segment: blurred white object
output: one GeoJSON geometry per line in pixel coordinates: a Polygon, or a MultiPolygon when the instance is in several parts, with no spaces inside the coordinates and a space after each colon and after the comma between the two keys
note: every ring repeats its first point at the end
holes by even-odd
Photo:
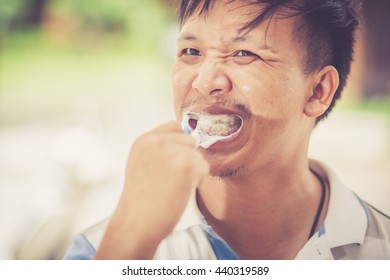
{"type": "Polygon", "coordinates": [[[74,127],[63,130],[57,135],[52,148],[53,155],[57,162],[74,172],[72,175],[79,183],[91,185],[104,183],[111,179],[116,169],[116,163],[112,154],[107,147],[97,136],[87,129],[80,127],[74,127]]]}
{"type": "Polygon", "coordinates": [[[320,159],[331,167],[339,176],[346,185],[353,190],[362,198],[377,208],[390,215],[390,124],[387,118],[379,113],[355,111],[351,110],[341,110],[336,108],[336,110],[314,130],[309,151],[310,156],[314,158],[320,159]]]}

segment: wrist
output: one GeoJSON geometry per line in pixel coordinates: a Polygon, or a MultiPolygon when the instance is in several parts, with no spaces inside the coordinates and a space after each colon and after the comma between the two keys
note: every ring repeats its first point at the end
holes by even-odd
{"type": "Polygon", "coordinates": [[[159,244],[164,237],[160,237],[159,235],[152,232],[145,227],[145,221],[132,220],[128,218],[124,219],[113,217],[108,226],[100,246],[99,247],[95,256],[95,259],[152,259],[159,244]]]}

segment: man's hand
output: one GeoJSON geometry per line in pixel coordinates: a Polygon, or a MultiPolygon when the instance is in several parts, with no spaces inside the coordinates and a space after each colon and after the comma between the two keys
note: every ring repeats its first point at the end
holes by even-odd
{"type": "Polygon", "coordinates": [[[187,204],[192,189],[199,184],[203,177],[207,176],[209,172],[209,165],[195,146],[195,141],[188,135],[184,133],[177,122],[171,122],[155,129],[139,137],[134,143],[129,156],[126,172],[125,185],[120,201],[106,232],[101,245],[95,257],[97,259],[145,259],[152,258],[158,245],[172,230],[178,221],[187,204]]]}

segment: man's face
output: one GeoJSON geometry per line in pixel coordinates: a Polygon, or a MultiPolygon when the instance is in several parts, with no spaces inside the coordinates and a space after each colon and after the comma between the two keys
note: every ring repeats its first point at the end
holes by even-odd
{"type": "Polygon", "coordinates": [[[242,117],[243,123],[239,134],[229,141],[218,142],[207,149],[200,148],[205,157],[210,162],[212,175],[221,176],[242,175],[254,171],[264,165],[290,157],[301,148],[303,138],[300,132],[305,102],[310,91],[310,85],[303,72],[302,64],[304,52],[293,38],[292,32],[296,18],[278,19],[278,13],[270,20],[266,20],[256,28],[247,33],[239,31],[248,21],[252,20],[261,7],[257,5],[246,5],[244,1],[237,1],[227,4],[222,1],[216,1],[207,14],[199,16],[198,10],[186,21],[181,30],[178,41],[177,57],[173,72],[173,89],[175,113],[178,120],[182,119],[184,112],[206,112],[210,114],[235,114],[242,117]]]}

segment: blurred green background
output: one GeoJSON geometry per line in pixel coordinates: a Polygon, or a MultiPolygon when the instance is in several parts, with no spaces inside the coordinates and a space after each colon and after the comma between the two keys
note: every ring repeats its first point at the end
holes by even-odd
{"type": "Polygon", "coordinates": [[[0,0],[0,222],[7,225],[7,229],[0,231],[0,259],[61,259],[73,235],[80,230],[108,215],[114,208],[122,186],[123,170],[129,149],[134,138],[164,121],[173,119],[170,92],[170,76],[177,30],[174,11],[169,1],[157,0],[93,0],[0,0]]]}
{"type": "MultiPolygon", "coordinates": [[[[145,78],[144,72],[152,71],[150,76],[157,79],[168,80],[153,71],[170,72],[170,56],[173,48],[169,44],[169,33],[175,23],[173,1],[165,0],[149,0],[145,1],[125,0],[112,1],[108,0],[83,1],[73,0],[0,0],[0,92],[3,105],[0,112],[0,125],[6,125],[32,118],[62,115],[69,113],[69,107],[76,96],[87,92],[96,96],[107,95],[110,89],[102,87],[102,79],[112,83],[133,80],[134,86],[145,78]]],[[[388,1],[366,1],[365,8],[369,26],[369,32],[362,35],[367,43],[362,45],[365,56],[358,59],[359,77],[351,82],[353,90],[347,93],[343,104],[353,108],[379,111],[388,116],[390,110],[389,59],[387,53],[390,45],[386,28],[387,24],[388,1]]],[[[169,94],[169,87],[163,81],[164,87],[158,94],[169,94]]],[[[113,90],[109,94],[113,99],[115,94],[121,94],[119,90],[113,90]]]]}
{"type": "MultiPolygon", "coordinates": [[[[167,0],[0,0],[0,224],[5,225],[0,232],[0,259],[60,259],[76,233],[107,216],[111,213],[121,192],[124,166],[131,143],[139,134],[173,118],[170,93],[171,67],[173,63],[177,30],[174,4],[167,0]]],[[[360,30],[352,73],[342,100],[328,119],[315,130],[310,151],[311,156],[320,159],[335,169],[345,183],[365,199],[390,214],[390,62],[388,29],[390,8],[388,0],[369,0],[364,5],[365,27],[360,30]]]]}
{"type": "Polygon", "coordinates": [[[39,117],[54,117],[67,115],[75,98],[81,94],[89,94],[96,98],[113,97],[125,93],[121,88],[124,84],[131,85],[135,89],[125,94],[134,94],[140,83],[159,94],[169,94],[167,85],[170,80],[162,76],[160,72],[169,74],[169,47],[163,45],[167,43],[167,33],[174,22],[172,9],[169,9],[168,1],[150,0],[145,1],[123,0],[112,1],[108,0],[85,1],[69,0],[0,0],[0,76],[0,85],[2,105],[0,112],[0,125],[8,125],[39,117]],[[146,78],[151,80],[144,84],[146,78]]]}

